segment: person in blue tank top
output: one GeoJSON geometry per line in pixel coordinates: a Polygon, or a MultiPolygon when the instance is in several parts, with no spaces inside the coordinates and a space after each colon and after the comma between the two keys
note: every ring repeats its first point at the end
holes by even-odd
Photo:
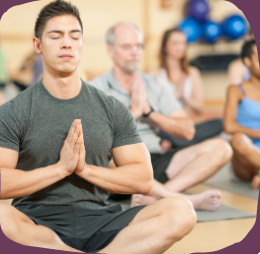
{"type": "Polygon", "coordinates": [[[225,108],[224,127],[225,132],[233,135],[231,143],[234,153],[232,161],[234,172],[236,176],[245,181],[252,181],[251,186],[254,190],[260,186],[260,74],[258,54],[255,39],[248,41],[243,45],[241,55],[242,60],[249,70],[250,72],[250,79],[238,85],[231,85],[228,89],[227,96],[227,100],[225,108]]]}

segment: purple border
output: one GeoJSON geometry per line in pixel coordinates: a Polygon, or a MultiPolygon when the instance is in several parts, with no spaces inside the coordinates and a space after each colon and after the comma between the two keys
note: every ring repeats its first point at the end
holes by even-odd
{"type": "MultiPolygon", "coordinates": [[[[251,230],[244,239],[240,242],[218,251],[207,253],[222,254],[233,254],[231,253],[240,254],[246,254],[244,253],[253,254],[258,254],[260,251],[260,245],[259,241],[260,231],[260,225],[259,216],[260,210],[258,205],[257,215],[257,219],[255,224],[251,230]]],[[[5,236],[0,227],[0,253],[17,254],[17,253],[36,254],[34,253],[41,254],[70,253],[76,253],[74,252],[66,252],[55,250],[24,246],[14,242],[9,239],[5,236]]],[[[227,0],[237,6],[243,12],[250,24],[254,33],[256,41],[260,41],[260,31],[258,31],[259,14],[260,6],[260,0],[227,0]]],[[[14,6],[19,5],[30,2],[36,1],[38,0],[1,0],[0,7],[0,20],[3,14],[10,8],[14,6]]],[[[203,239],[201,243],[203,245],[203,239]]],[[[258,44],[256,45],[260,48],[258,44]]]]}

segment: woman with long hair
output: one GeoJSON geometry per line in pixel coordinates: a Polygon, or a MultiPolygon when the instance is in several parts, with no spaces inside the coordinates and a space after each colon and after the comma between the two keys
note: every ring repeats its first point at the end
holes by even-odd
{"type": "MultiPolygon", "coordinates": [[[[184,33],[179,28],[173,28],[166,31],[163,36],[160,51],[160,67],[159,74],[172,89],[172,91],[180,102],[185,110],[190,114],[202,116],[204,105],[202,81],[200,71],[196,68],[189,65],[186,54],[188,46],[187,43],[187,39],[184,33]]],[[[222,121],[219,119],[215,119],[217,114],[211,114],[200,117],[200,123],[196,125],[196,133],[194,139],[190,141],[184,140],[170,136],[166,133],[160,132],[161,137],[170,141],[174,147],[186,147],[203,141],[209,138],[211,138],[221,133],[222,129],[222,121]]]]}
{"type": "Polygon", "coordinates": [[[160,50],[160,76],[166,80],[170,85],[175,93],[175,95],[179,100],[185,109],[194,111],[201,114],[203,107],[203,98],[202,83],[200,73],[198,69],[189,65],[186,54],[187,48],[187,40],[185,35],[182,31],[177,28],[172,29],[168,30],[164,33],[160,50]]]}

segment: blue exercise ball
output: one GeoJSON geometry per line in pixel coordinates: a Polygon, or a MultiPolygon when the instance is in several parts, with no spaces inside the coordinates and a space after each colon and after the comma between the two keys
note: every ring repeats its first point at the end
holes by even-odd
{"type": "Polygon", "coordinates": [[[208,20],[209,21],[205,21],[203,25],[203,32],[204,40],[208,42],[209,43],[214,43],[219,40],[222,34],[222,32],[221,25],[215,22],[208,20]]]}
{"type": "Polygon", "coordinates": [[[246,34],[247,30],[247,26],[246,22],[244,18],[238,15],[233,15],[224,20],[223,25],[222,24],[224,34],[231,40],[235,40],[240,38],[244,36],[246,34]]]}
{"type": "Polygon", "coordinates": [[[190,0],[187,4],[187,12],[188,16],[192,17],[196,19],[201,22],[205,20],[209,11],[209,7],[208,3],[204,0],[190,0]]]}
{"type": "Polygon", "coordinates": [[[202,38],[203,33],[201,24],[195,19],[193,18],[187,18],[182,21],[182,23],[177,27],[183,31],[187,38],[187,41],[190,43],[195,42],[202,38]]]}

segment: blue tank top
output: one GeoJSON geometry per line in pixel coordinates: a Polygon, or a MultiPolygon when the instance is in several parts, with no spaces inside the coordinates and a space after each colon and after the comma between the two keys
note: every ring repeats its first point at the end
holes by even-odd
{"type": "MultiPolygon", "coordinates": [[[[238,106],[237,111],[237,117],[236,121],[241,125],[247,128],[260,131],[260,101],[254,101],[246,97],[246,95],[242,85],[238,85],[244,97],[243,99],[238,106]]],[[[255,146],[256,145],[259,149],[260,147],[260,138],[251,138],[255,146]]]]}
{"type": "Polygon", "coordinates": [[[244,77],[243,78],[243,82],[244,82],[248,81],[251,75],[249,69],[246,65],[244,65],[245,71],[244,77]]]}

